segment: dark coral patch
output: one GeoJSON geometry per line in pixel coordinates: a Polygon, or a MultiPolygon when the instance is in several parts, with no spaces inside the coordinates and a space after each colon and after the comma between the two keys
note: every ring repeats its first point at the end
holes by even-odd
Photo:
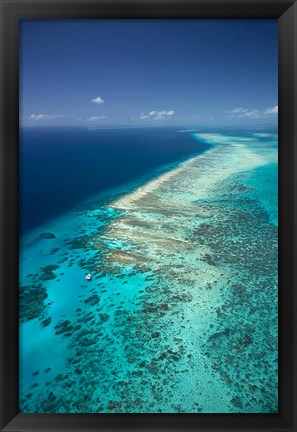
{"type": "Polygon", "coordinates": [[[54,271],[58,269],[60,267],[57,265],[48,265],[42,268],[41,269],[41,274],[40,279],[44,281],[46,280],[50,280],[56,278],[54,271]]]}
{"type": "Polygon", "coordinates": [[[56,335],[69,333],[73,330],[73,326],[69,320],[64,320],[66,321],[61,321],[54,327],[56,335]]]}
{"type": "Polygon", "coordinates": [[[40,234],[37,239],[38,240],[52,239],[56,238],[55,234],[49,232],[45,232],[41,234],[40,234]]]}
{"type": "Polygon", "coordinates": [[[20,321],[23,322],[31,320],[40,316],[43,314],[46,308],[45,301],[48,296],[45,288],[41,284],[37,284],[37,285],[21,287],[19,297],[19,311],[20,321]]]}
{"type": "Polygon", "coordinates": [[[96,294],[93,295],[84,301],[86,303],[92,306],[96,306],[94,305],[98,304],[99,300],[100,300],[98,295],[96,294]]]}
{"type": "Polygon", "coordinates": [[[51,317],[47,317],[47,318],[42,321],[41,320],[41,325],[44,327],[48,327],[46,326],[50,325],[51,321],[52,321],[51,317]]]}

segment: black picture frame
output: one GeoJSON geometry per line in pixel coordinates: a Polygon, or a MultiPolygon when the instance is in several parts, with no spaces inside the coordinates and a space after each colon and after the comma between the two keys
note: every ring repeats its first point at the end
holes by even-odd
{"type": "Polygon", "coordinates": [[[297,2],[290,0],[184,0],[151,1],[49,0],[0,0],[1,8],[1,208],[1,301],[1,417],[0,421],[1,431],[147,431],[267,431],[296,431],[296,349],[297,345],[296,330],[296,216],[296,179],[297,165],[296,161],[297,115],[297,2]],[[20,19],[54,19],[59,18],[136,18],[277,18],[279,25],[279,232],[279,414],[273,414],[33,414],[20,414],[18,407],[18,260],[19,253],[18,236],[18,141],[19,119],[18,96],[19,87],[18,68],[19,59],[18,44],[18,23],[20,19]]]}

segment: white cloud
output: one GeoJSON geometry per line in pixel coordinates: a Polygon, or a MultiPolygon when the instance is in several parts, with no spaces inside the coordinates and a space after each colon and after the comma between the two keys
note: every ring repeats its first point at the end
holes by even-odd
{"type": "Polygon", "coordinates": [[[97,96],[97,97],[91,100],[91,102],[98,104],[103,104],[104,102],[104,100],[99,96],[97,96]]]}
{"type": "Polygon", "coordinates": [[[175,114],[175,111],[173,110],[166,110],[158,111],[154,110],[146,114],[141,112],[140,119],[151,119],[158,120],[167,118],[175,114]]]}
{"type": "Polygon", "coordinates": [[[28,117],[31,119],[39,120],[44,118],[46,115],[44,114],[32,114],[28,117]]]}
{"type": "Polygon", "coordinates": [[[277,114],[278,112],[278,106],[275,106],[275,107],[267,109],[265,112],[265,115],[272,114],[277,114]]]}
{"type": "Polygon", "coordinates": [[[107,117],[104,115],[101,116],[93,116],[88,119],[88,121],[94,121],[104,119],[107,117]]]}
{"type": "Polygon", "coordinates": [[[55,114],[44,114],[40,113],[38,114],[32,114],[28,117],[31,119],[36,120],[48,120],[60,118],[64,118],[75,117],[73,116],[67,116],[55,114]]]}
{"type": "Polygon", "coordinates": [[[242,118],[257,118],[261,117],[261,115],[260,111],[255,109],[255,110],[246,111],[238,115],[240,116],[237,117],[242,118]]]}
{"type": "Polygon", "coordinates": [[[236,108],[232,110],[228,111],[228,113],[233,114],[237,114],[244,113],[248,111],[247,109],[244,109],[240,107],[236,108]]]}
{"type": "Polygon", "coordinates": [[[251,119],[255,118],[259,118],[263,117],[264,113],[257,109],[248,109],[240,107],[238,108],[237,108],[227,111],[227,118],[249,118],[251,119]]]}
{"type": "Polygon", "coordinates": [[[227,111],[227,118],[247,118],[254,119],[263,118],[267,115],[272,114],[277,114],[278,112],[278,106],[276,106],[272,108],[269,108],[264,111],[257,109],[248,109],[240,107],[227,111]]]}

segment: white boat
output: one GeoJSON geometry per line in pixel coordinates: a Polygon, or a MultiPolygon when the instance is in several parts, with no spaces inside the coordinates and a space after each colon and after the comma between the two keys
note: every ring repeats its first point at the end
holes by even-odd
{"type": "Polygon", "coordinates": [[[85,277],[86,280],[91,280],[92,279],[92,275],[91,274],[87,274],[85,277]]]}

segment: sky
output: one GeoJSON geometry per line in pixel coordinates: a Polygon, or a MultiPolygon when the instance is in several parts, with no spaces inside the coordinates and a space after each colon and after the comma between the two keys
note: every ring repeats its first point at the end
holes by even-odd
{"type": "Polygon", "coordinates": [[[231,20],[201,20],[22,20],[20,24],[20,126],[52,126],[56,125],[98,127],[117,126],[143,127],[148,126],[240,126],[277,125],[278,95],[278,37],[277,20],[231,20]]]}

